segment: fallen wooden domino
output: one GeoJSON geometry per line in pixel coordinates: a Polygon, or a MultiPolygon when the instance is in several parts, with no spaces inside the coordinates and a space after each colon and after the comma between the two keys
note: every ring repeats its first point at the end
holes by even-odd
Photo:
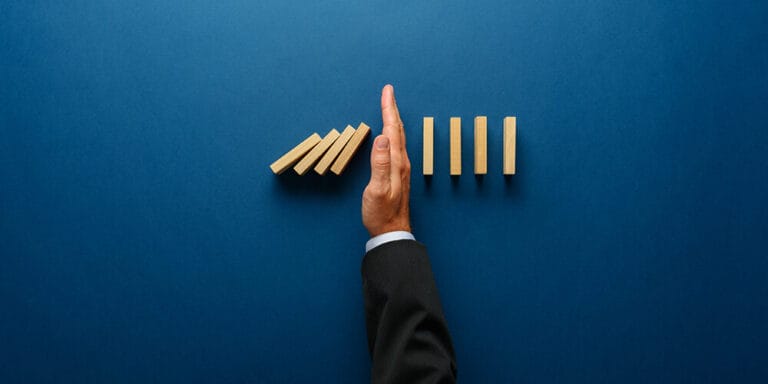
{"type": "Polygon", "coordinates": [[[370,132],[370,127],[361,122],[349,141],[331,167],[331,171],[336,175],[340,175],[349,163],[351,159],[362,144],[364,140],[370,132]]]}
{"type": "Polygon", "coordinates": [[[299,160],[316,145],[322,140],[317,133],[314,133],[270,165],[271,170],[276,174],[280,174],[290,167],[299,160]]]}
{"type": "Polygon", "coordinates": [[[315,167],[314,170],[318,175],[324,175],[355,132],[355,129],[350,125],[348,125],[321,159],[315,167]]]}
{"type": "Polygon", "coordinates": [[[304,175],[318,160],[335,141],[339,138],[340,134],[336,129],[331,129],[321,141],[305,156],[294,166],[294,171],[300,175],[304,175]]]}

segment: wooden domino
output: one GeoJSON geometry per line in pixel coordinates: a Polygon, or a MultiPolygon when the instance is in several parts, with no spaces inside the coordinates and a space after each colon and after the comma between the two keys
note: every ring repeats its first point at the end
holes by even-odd
{"type": "Polygon", "coordinates": [[[434,117],[424,117],[423,120],[423,175],[433,175],[434,161],[434,117]]]}
{"type": "Polygon", "coordinates": [[[320,175],[324,175],[334,161],[347,143],[354,134],[355,130],[352,126],[348,125],[342,132],[340,136],[334,141],[333,145],[329,148],[321,159],[314,168],[314,171],[320,175]]]}
{"type": "Polygon", "coordinates": [[[341,134],[335,129],[331,129],[319,143],[305,156],[294,166],[294,171],[300,175],[304,175],[337,139],[341,134]]]}
{"type": "Polygon", "coordinates": [[[461,119],[458,117],[450,117],[450,176],[461,175],[461,119]]]}
{"type": "Polygon", "coordinates": [[[317,133],[314,133],[270,165],[271,170],[276,174],[280,174],[290,167],[300,159],[316,145],[322,140],[317,133]]]}
{"type": "Polygon", "coordinates": [[[360,124],[334,163],[331,167],[331,171],[336,175],[340,175],[349,163],[351,159],[362,144],[364,140],[370,132],[370,127],[361,122],[360,124]]]}
{"type": "Polygon", "coordinates": [[[476,116],[474,123],[474,173],[478,175],[483,175],[487,174],[487,116],[476,116]]]}
{"type": "Polygon", "coordinates": [[[503,175],[514,175],[516,166],[515,162],[516,140],[516,117],[512,116],[513,117],[505,117],[503,125],[503,175]]]}

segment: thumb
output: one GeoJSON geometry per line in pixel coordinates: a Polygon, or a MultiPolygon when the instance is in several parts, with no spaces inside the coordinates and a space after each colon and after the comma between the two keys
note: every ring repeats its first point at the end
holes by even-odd
{"type": "Polygon", "coordinates": [[[384,191],[388,189],[390,181],[391,160],[390,151],[390,143],[389,138],[383,135],[379,135],[375,140],[371,154],[371,185],[381,189],[379,191],[384,191]]]}

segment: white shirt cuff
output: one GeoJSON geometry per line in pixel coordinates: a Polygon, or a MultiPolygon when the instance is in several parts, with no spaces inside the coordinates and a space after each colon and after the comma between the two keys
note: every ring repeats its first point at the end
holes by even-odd
{"type": "Polygon", "coordinates": [[[401,240],[416,240],[412,233],[405,231],[393,231],[378,235],[374,237],[367,241],[366,246],[366,253],[372,250],[377,247],[386,243],[401,240]]]}

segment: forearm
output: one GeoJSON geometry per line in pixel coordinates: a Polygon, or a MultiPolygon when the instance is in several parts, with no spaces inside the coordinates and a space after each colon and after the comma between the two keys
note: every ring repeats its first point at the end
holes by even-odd
{"type": "Polygon", "coordinates": [[[362,271],[369,347],[372,359],[372,382],[454,382],[456,373],[455,356],[425,247],[413,240],[402,240],[383,244],[367,253],[363,261],[362,271]]]}

